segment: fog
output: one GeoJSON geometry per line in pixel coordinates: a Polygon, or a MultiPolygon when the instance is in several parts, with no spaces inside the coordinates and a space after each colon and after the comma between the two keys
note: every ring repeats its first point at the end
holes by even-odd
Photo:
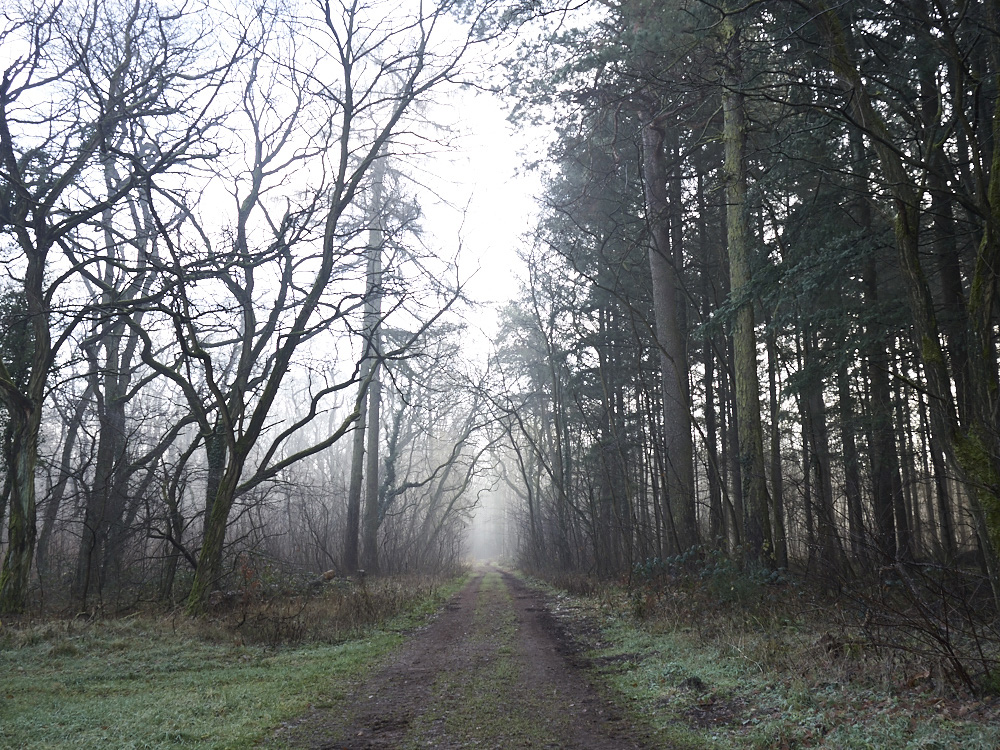
{"type": "Polygon", "coordinates": [[[511,561],[516,555],[517,545],[516,528],[513,522],[513,516],[505,493],[498,491],[491,491],[481,495],[479,503],[475,509],[468,529],[466,541],[466,560],[477,563],[511,561]]]}

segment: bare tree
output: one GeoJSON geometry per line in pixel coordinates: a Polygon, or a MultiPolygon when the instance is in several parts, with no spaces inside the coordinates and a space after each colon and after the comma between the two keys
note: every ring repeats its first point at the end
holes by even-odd
{"type": "MultiPolygon", "coordinates": [[[[471,510],[477,506],[480,492],[488,483],[486,477],[495,471],[491,455],[500,434],[491,411],[485,407],[487,374],[469,374],[462,365],[461,346],[462,327],[442,325],[428,331],[420,345],[404,360],[389,363],[386,369],[386,413],[383,469],[377,497],[378,525],[389,551],[385,565],[392,570],[437,568],[455,563],[456,539],[471,510]]],[[[387,340],[410,338],[405,332],[386,331],[387,340]]]]}
{"type": "Polygon", "coordinates": [[[206,136],[213,123],[207,114],[228,66],[214,63],[198,15],[162,13],[155,3],[94,1],[69,5],[50,2],[10,7],[0,28],[0,45],[13,52],[0,80],[0,228],[15,244],[6,261],[25,300],[32,341],[30,375],[20,386],[6,362],[0,363],[0,396],[9,413],[12,427],[9,472],[12,499],[9,526],[9,544],[0,576],[0,611],[12,612],[24,609],[36,537],[34,477],[42,412],[50,370],[65,343],[88,314],[89,305],[66,303],[59,294],[91,260],[82,258],[80,268],[63,251],[87,232],[87,224],[128,197],[147,189],[158,177],[213,153],[206,136]],[[116,164],[114,179],[106,179],[101,165],[116,164]]]}
{"type": "MultiPolygon", "coordinates": [[[[235,184],[233,221],[228,231],[216,236],[192,210],[180,236],[161,230],[167,249],[156,319],[134,328],[143,339],[142,361],[177,387],[199,425],[210,463],[203,539],[188,606],[191,613],[199,612],[222,574],[223,550],[235,499],[275,479],[294,463],[325,449],[347,434],[358,419],[363,395],[349,406],[334,430],[304,447],[291,439],[335,404],[335,396],[371,376],[359,374],[358,360],[332,356],[350,339],[355,317],[371,297],[363,285],[368,227],[361,198],[371,185],[370,174],[386,144],[407,144],[409,112],[435,87],[453,78],[476,30],[459,39],[438,38],[450,1],[411,10],[377,4],[320,2],[313,14],[294,19],[261,17],[265,36],[244,73],[245,91],[237,118],[230,122],[243,163],[224,175],[235,184]],[[274,408],[292,373],[308,386],[295,415],[278,416],[274,408]]],[[[399,352],[381,352],[382,358],[398,356],[399,352]]],[[[163,206],[165,195],[150,202],[163,206]]]]}

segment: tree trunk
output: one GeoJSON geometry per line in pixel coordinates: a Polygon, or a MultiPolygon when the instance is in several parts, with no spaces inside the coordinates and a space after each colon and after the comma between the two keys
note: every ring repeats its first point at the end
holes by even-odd
{"type": "Polygon", "coordinates": [[[369,401],[367,394],[373,362],[366,356],[362,361],[359,374],[360,380],[358,400],[361,405],[358,419],[355,425],[352,440],[352,452],[351,469],[346,510],[346,520],[342,564],[346,573],[354,573],[359,569],[360,557],[360,546],[361,502],[363,485],[365,441],[368,405],[369,401]]]}
{"type": "Polygon", "coordinates": [[[126,503],[127,482],[125,394],[120,390],[119,349],[116,338],[110,335],[106,341],[107,355],[102,367],[98,365],[96,355],[92,359],[95,380],[99,378],[98,372],[103,371],[103,387],[93,389],[103,396],[98,399],[99,427],[97,453],[94,469],[94,484],[88,496],[78,557],[75,599],[82,610],[86,610],[89,596],[94,593],[101,597],[110,571],[116,564],[118,551],[110,548],[113,527],[121,524],[126,503]]]}
{"type": "Polygon", "coordinates": [[[958,555],[958,550],[954,519],[952,494],[941,450],[938,441],[938,437],[931,428],[929,423],[928,406],[923,396],[920,397],[921,421],[926,432],[927,451],[929,455],[935,490],[934,494],[937,525],[937,534],[940,544],[940,557],[945,564],[954,564],[958,555]]]}
{"type": "Polygon", "coordinates": [[[680,253],[671,247],[671,214],[679,215],[680,206],[672,206],[668,197],[667,183],[669,178],[664,151],[664,128],[656,120],[654,112],[643,113],[645,122],[642,133],[642,153],[647,222],[652,239],[649,256],[652,285],[656,340],[660,355],[663,394],[665,475],[664,486],[673,522],[674,546],[681,553],[698,543],[694,484],[692,427],[687,368],[686,339],[679,311],[680,269],[677,264],[680,253]]]}
{"type": "Polygon", "coordinates": [[[23,612],[27,606],[31,568],[34,556],[37,531],[35,474],[46,382],[52,358],[52,344],[49,326],[49,311],[43,294],[46,259],[48,248],[43,240],[32,241],[25,231],[18,239],[28,258],[24,282],[26,308],[34,341],[29,376],[23,392],[13,380],[6,366],[0,361],[0,396],[6,406],[12,425],[9,466],[11,495],[8,517],[8,544],[0,576],[0,614],[14,614],[23,612]]]}
{"type": "Polygon", "coordinates": [[[802,492],[805,532],[806,558],[806,569],[807,573],[811,570],[817,545],[816,540],[815,505],[813,497],[814,491],[814,473],[811,467],[812,455],[809,444],[810,439],[805,399],[800,393],[798,400],[801,426],[801,464],[802,492]]]}
{"type": "Polygon", "coordinates": [[[379,448],[380,430],[381,385],[379,379],[380,364],[376,361],[373,371],[369,391],[368,425],[366,438],[367,448],[365,475],[365,498],[363,516],[363,532],[362,557],[363,567],[366,573],[373,575],[379,572],[378,534],[381,522],[380,493],[380,452],[379,448]]]}
{"type": "MultiPolygon", "coordinates": [[[[716,364],[717,357],[713,336],[707,331],[702,341],[705,436],[709,498],[709,539],[711,544],[722,549],[726,549],[726,533],[723,500],[723,477],[720,462],[719,447],[721,435],[717,405],[716,364]]],[[[708,222],[704,180],[699,169],[697,184],[698,227],[699,247],[701,260],[700,277],[703,302],[702,318],[707,321],[718,301],[713,296],[712,273],[719,273],[718,264],[715,259],[719,249],[713,246],[708,234],[708,222]]]]}
{"type": "Polygon", "coordinates": [[[894,394],[895,420],[897,429],[896,442],[898,449],[900,470],[897,475],[900,483],[899,489],[893,492],[894,503],[893,507],[896,525],[897,558],[902,561],[913,561],[916,551],[916,529],[913,522],[916,501],[914,497],[916,484],[913,474],[912,426],[909,421],[906,405],[906,394],[899,379],[894,394]]]}
{"type": "Polygon", "coordinates": [[[730,17],[726,17],[724,32],[728,53],[724,73],[723,103],[725,159],[724,173],[727,204],[727,228],[731,286],[731,296],[736,307],[733,328],[734,369],[737,421],[746,535],[745,548],[748,561],[771,564],[774,554],[769,513],[770,500],[766,483],[766,471],[764,463],[760,400],[750,258],[751,249],[747,199],[747,177],[745,160],[746,122],[741,76],[740,36],[730,17]]]}
{"type": "Polygon", "coordinates": [[[722,453],[722,465],[724,469],[723,487],[729,489],[724,495],[728,524],[728,538],[732,549],[738,550],[743,548],[745,537],[744,489],[742,477],[741,455],[739,449],[738,424],[734,392],[733,359],[732,337],[728,337],[726,350],[727,358],[721,371],[720,388],[720,416],[723,420],[721,431],[723,436],[722,453]]]}
{"type": "MultiPolygon", "coordinates": [[[[810,465],[813,473],[813,495],[821,566],[823,576],[836,576],[840,570],[839,543],[834,516],[834,506],[832,482],[832,464],[823,394],[824,390],[822,379],[814,373],[804,384],[802,397],[810,465]]],[[[812,361],[817,342],[814,331],[805,330],[804,338],[805,371],[816,373],[820,368],[812,361]]]]}
{"type": "Polygon", "coordinates": [[[235,500],[236,490],[242,470],[244,458],[234,454],[222,476],[206,522],[205,533],[202,544],[195,575],[188,601],[188,612],[197,615],[202,609],[209,593],[217,588],[222,576],[222,557],[228,525],[229,514],[235,500]]]}
{"type": "Polygon", "coordinates": [[[378,532],[381,521],[379,455],[381,393],[380,372],[384,365],[381,361],[382,265],[383,234],[382,225],[384,220],[383,185],[386,167],[384,156],[376,160],[373,171],[373,184],[369,217],[370,225],[368,245],[367,290],[364,322],[366,342],[372,362],[368,413],[366,481],[362,547],[364,568],[370,574],[377,574],[379,568],[378,553],[378,532]]]}
{"type": "Polygon", "coordinates": [[[781,444],[780,406],[778,385],[777,338],[776,332],[770,327],[766,337],[766,344],[768,360],[768,377],[770,412],[770,461],[772,512],[774,525],[775,564],[780,568],[788,568],[788,559],[783,490],[783,478],[781,444]]]}
{"type": "Polygon", "coordinates": [[[9,409],[10,418],[13,424],[11,447],[12,463],[6,468],[10,474],[11,496],[8,523],[8,544],[0,577],[0,614],[16,614],[24,611],[27,604],[30,574],[36,538],[35,484],[34,479],[40,423],[40,403],[37,407],[16,413],[9,409]]]}
{"type": "Polygon", "coordinates": [[[850,378],[846,363],[837,371],[841,437],[843,457],[845,486],[844,490],[848,514],[848,530],[852,558],[867,567],[867,538],[864,522],[864,515],[861,488],[861,475],[857,448],[855,403],[851,393],[850,378]]]}

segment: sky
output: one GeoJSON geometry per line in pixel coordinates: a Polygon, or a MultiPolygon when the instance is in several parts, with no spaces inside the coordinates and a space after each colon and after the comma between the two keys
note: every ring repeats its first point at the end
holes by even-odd
{"type": "Polygon", "coordinates": [[[453,142],[450,157],[435,160],[437,191],[443,200],[422,197],[425,218],[424,226],[444,253],[461,243],[460,277],[468,280],[467,295],[478,303],[470,312],[469,323],[480,329],[487,339],[492,339],[496,328],[496,308],[517,294],[520,265],[515,250],[527,241],[524,236],[533,229],[537,216],[538,175],[524,170],[525,154],[543,147],[543,135],[517,129],[506,120],[506,104],[497,95],[463,89],[455,91],[436,115],[460,134],[453,142]]]}
{"type": "MultiPolygon", "coordinates": [[[[535,158],[539,149],[545,148],[545,133],[512,126],[507,120],[506,103],[497,95],[465,89],[456,92],[438,114],[438,122],[446,122],[462,134],[454,141],[451,157],[436,160],[437,192],[444,200],[434,201],[424,194],[421,199],[425,215],[424,227],[441,249],[461,243],[459,266],[461,278],[468,278],[467,293],[474,303],[466,314],[470,332],[464,341],[464,356],[483,362],[491,351],[496,337],[499,309],[516,295],[523,271],[516,250],[528,241],[538,217],[537,197],[541,192],[539,174],[524,169],[524,163],[535,158]]],[[[467,531],[467,554],[470,559],[498,560],[514,553],[509,544],[505,493],[499,487],[481,496],[467,531]]]]}

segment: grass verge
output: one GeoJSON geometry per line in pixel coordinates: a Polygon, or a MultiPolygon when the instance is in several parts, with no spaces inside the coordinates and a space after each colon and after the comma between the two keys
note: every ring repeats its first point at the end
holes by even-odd
{"type": "Polygon", "coordinates": [[[656,590],[586,582],[584,593],[554,592],[554,614],[591,650],[588,656],[612,697],[652,728],[660,742],[671,748],[746,748],[784,750],[807,748],[900,750],[922,748],[985,750],[1000,747],[1000,706],[996,699],[977,700],[943,681],[940,666],[904,652],[871,648],[848,640],[826,605],[789,585],[766,585],[734,580],[722,588],[704,580],[656,590]]]}
{"type": "MultiPolygon", "coordinates": [[[[370,582],[364,595],[349,594],[370,609],[369,614],[345,619],[351,625],[340,632],[321,625],[324,610],[343,612],[345,591],[325,591],[309,609],[312,614],[294,630],[297,645],[275,645],[271,626],[261,631],[270,637],[256,640],[244,624],[278,621],[259,613],[276,610],[274,603],[260,603],[236,624],[228,619],[213,621],[144,616],[102,621],[71,620],[0,625],[0,748],[240,748],[252,746],[280,724],[304,714],[310,706],[332,706],[344,698],[348,684],[366,674],[400,642],[407,631],[423,623],[464,581],[458,579],[447,582],[370,582]],[[307,641],[301,636],[313,627],[320,629],[326,642],[307,641]]],[[[288,604],[301,620],[305,606],[288,604]]]]}

